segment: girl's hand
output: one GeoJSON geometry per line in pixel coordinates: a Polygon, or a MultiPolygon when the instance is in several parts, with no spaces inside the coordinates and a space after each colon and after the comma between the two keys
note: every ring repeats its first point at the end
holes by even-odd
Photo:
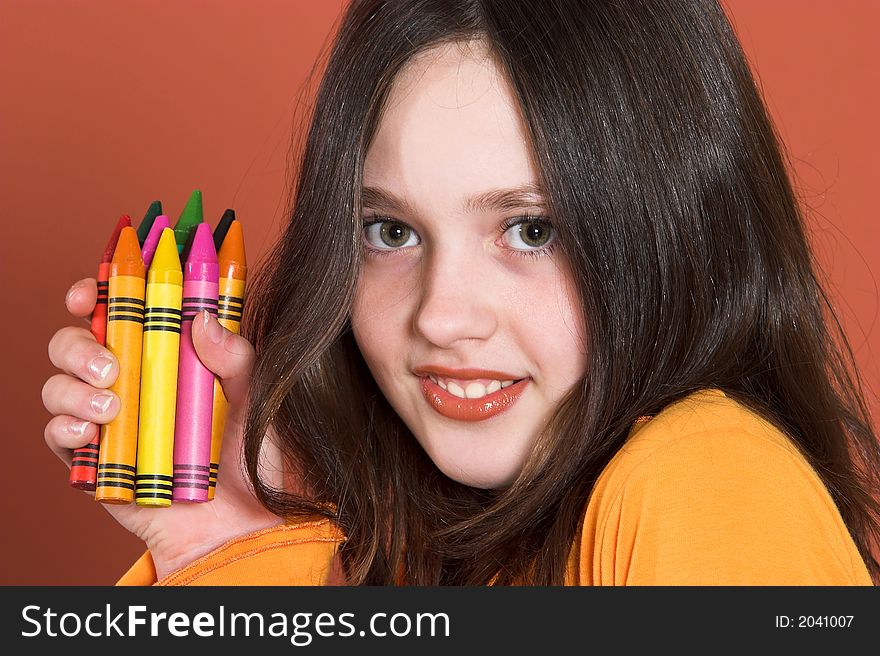
{"type": "MultiPolygon", "coordinates": [[[[219,377],[228,403],[227,415],[215,499],[204,503],[173,503],[169,508],[151,508],[134,505],[102,505],[118,522],[145,542],[151,553],[159,579],[234,538],[282,523],[282,519],[266,510],[257,500],[245,472],[241,450],[242,428],[250,374],[254,359],[254,349],[246,339],[227,330],[205,312],[194,318],[192,335],[196,351],[205,366],[219,377]]],[[[53,417],[46,426],[45,439],[51,450],[70,467],[72,449],[86,445],[96,437],[101,426],[114,418],[120,409],[120,399],[109,390],[119,372],[118,361],[108,349],[98,344],[89,329],[70,326],[55,332],[48,347],[50,362],[64,372],[50,377],[42,389],[43,404],[53,417]]],[[[66,305],[72,315],[88,319],[97,299],[96,280],[89,278],[76,282],[67,294],[66,305]]],[[[265,444],[261,468],[270,484],[281,485],[282,461],[270,438],[265,444]]]]}

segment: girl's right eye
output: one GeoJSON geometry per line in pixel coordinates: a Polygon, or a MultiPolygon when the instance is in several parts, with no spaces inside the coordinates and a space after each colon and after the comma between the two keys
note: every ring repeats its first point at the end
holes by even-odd
{"type": "Polygon", "coordinates": [[[364,236],[369,250],[391,251],[405,247],[418,245],[421,241],[416,232],[406,224],[392,219],[382,218],[373,218],[364,221],[364,236]]]}

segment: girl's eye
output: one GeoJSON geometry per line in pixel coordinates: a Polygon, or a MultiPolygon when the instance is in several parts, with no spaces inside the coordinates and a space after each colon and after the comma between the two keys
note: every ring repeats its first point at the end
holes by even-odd
{"type": "Polygon", "coordinates": [[[528,251],[546,249],[555,239],[555,233],[552,225],[548,220],[538,217],[521,217],[511,220],[515,223],[508,222],[503,228],[503,239],[507,245],[514,249],[528,251]]]}
{"type": "Polygon", "coordinates": [[[368,245],[373,249],[382,250],[391,250],[420,244],[420,239],[414,230],[405,224],[398,221],[387,219],[374,219],[364,224],[364,235],[368,245]]]}

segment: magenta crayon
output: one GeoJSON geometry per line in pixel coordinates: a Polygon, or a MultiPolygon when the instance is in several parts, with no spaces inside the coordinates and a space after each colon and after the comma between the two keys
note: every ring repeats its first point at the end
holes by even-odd
{"type": "Polygon", "coordinates": [[[164,228],[170,227],[170,218],[166,215],[158,215],[154,220],[146,238],[143,243],[142,250],[142,257],[145,266],[148,270],[151,263],[164,228]]]}
{"type": "Polygon", "coordinates": [[[215,375],[204,366],[196,353],[192,340],[192,322],[203,310],[217,317],[219,285],[219,264],[209,224],[203,222],[197,225],[190,250],[183,266],[183,285],[182,318],[178,371],[177,401],[175,416],[172,501],[204,502],[209,500],[208,492],[212,436],[213,402],[215,375]]]}

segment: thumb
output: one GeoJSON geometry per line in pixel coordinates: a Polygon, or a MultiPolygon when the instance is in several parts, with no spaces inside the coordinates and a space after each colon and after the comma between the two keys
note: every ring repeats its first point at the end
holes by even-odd
{"type": "Polygon", "coordinates": [[[254,348],[245,338],[233,333],[221,325],[214,316],[203,310],[193,319],[192,330],[193,343],[197,354],[204,365],[219,377],[226,399],[232,407],[242,407],[246,399],[255,356],[254,348]]]}

